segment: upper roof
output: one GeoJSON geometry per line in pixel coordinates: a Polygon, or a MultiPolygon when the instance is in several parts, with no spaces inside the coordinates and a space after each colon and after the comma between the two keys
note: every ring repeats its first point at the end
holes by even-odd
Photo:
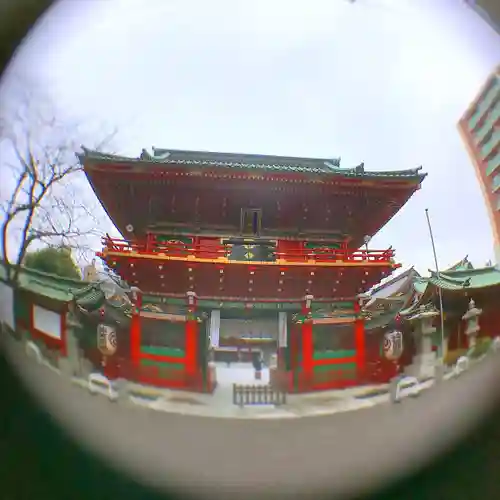
{"type": "Polygon", "coordinates": [[[421,167],[405,170],[375,172],[365,171],[364,162],[352,168],[344,168],[340,166],[341,158],[313,158],[231,153],[226,153],[203,151],[190,151],[158,148],[152,147],[152,154],[143,149],[139,157],[134,158],[118,155],[102,153],[82,147],[83,153],[76,154],[81,163],[87,165],[110,162],[117,163],[137,164],[154,166],[181,165],[205,168],[234,168],[252,171],[265,171],[287,173],[299,173],[321,175],[333,175],[347,177],[360,177],[413,179],[421,182],[427,174],[421,172],[421,167]]]}

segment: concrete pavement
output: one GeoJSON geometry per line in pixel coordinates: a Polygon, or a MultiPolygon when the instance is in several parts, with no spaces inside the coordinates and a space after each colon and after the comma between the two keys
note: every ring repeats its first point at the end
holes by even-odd
{"type": "Polygon", "coordinates": [[[61,425],[81,444],[97,452],[106,460],[144,483],[158,487],[175,487],[203,498],[254,498],[275,492],[278,498],[315,498],[325,489],[337,498],[348,492],[358,494],[377,487],[429,459],[459,437],[493,404],[492,395],[498,380],[498,358],[491,358],[459,378],[426,391],[418,399],[408,399],[399,405],[381,404],[365,410],[310,418],[275,420],[216,419],[150,411],[139,407],[124,408],[99,397],[91,396],[62,377],[27,359],[24,354],[9,344],[7,352],[25,384],[61,425]]]}

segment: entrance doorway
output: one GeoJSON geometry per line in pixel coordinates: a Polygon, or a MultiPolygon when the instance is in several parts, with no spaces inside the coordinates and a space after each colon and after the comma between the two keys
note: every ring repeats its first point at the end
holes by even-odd
{"type": "Polygon", "coordinates": [[[231,386],[233,384],[244,384],[269,383],[269,367],[273,354],[277,352],[278,329],[278,316],[276,312],[265,314],[251,314],[240,310],[237,316],[228,312],[221,311],[219,345],[214,351],[214,359],[216,367],[218,387],[231,386]],[[262,363],[261,378],[256,381],[255,374],[255,366],[254,362],[257,358],[262,363]]]}

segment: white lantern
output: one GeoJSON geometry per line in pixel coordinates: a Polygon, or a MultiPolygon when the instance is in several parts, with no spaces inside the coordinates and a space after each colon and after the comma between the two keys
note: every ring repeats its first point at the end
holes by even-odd
{"type": "Polygon", "coordinates": [[[112,355],[116,352],[117,348],[117,340],[116,331],[115,327],[109,325],[103,324],[99,324],[97,328],[97,341],[98,347],[101,353],[107,356],[112,355]]]}
{"type": "Polygon", "coordinates": [[[384,339],[383,348],[384,356],[389,360],[396,360],[400,358],[403,352],[403,335],[401,331],[392,331],[384,335],[384,339]]]}

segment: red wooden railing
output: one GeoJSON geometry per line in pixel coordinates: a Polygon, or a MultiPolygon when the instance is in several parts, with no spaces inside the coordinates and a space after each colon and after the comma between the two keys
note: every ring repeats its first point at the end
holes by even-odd
{"type": "MultiPolygon", "coordinates": [[[[108,252],[135,253],[156,255],[163,254],[168,257],[214,259],[225,258],[230,258],[232,244],[213,245],[174,243],[162,244],[154,242],[128,242],[124,240],[105,237],[102,241],[105,248],[108,252]]],[[[333,262],[337,261],[348,262],[369,262],[392,263],[395,253],[392,248],[384,250],[370,250],[332,249],[323,248],[314,250],[306,249],[285,252],[274,251],[275,259],[296,262],[303,262],[311,260],[318,262],[333,262]]]]}

